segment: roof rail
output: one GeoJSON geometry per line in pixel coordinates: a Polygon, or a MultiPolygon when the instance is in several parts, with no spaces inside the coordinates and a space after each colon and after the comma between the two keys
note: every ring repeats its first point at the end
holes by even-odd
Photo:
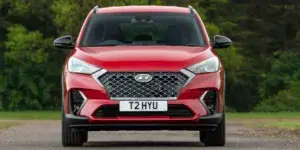
{"type": "Polygon", "coordinates": [[[96,13],[99,7],[97,4],[96,7],[95,5],[93,9],[94,13],[96,13]]]}
{"type": "Polygon", "coordinates": [[[194,14],[194,8],[190,5],[188,5],[189,10],[190,8],[190,13],[193,14],[194,14]]]}

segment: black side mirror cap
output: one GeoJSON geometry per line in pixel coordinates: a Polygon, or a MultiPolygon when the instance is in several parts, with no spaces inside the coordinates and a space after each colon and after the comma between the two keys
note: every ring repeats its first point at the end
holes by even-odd
{"type": "Polygon", "coordinates": [[[74,48],[74,44],[72,42],[72,36],[70,35],[65,35],[67,36],[63,36],[58,38],[54,40],[53,45],[57,48],[67,49],[71,49],[74,48]]]}
{"type": "Polygon", "coordinates": [[[214,38],[214,42],[212,44],[213,48],[226,48],[232,45],[232,43],[231,39],[227,38],[229,37],[219,35],[215,35],[214,38]]]}

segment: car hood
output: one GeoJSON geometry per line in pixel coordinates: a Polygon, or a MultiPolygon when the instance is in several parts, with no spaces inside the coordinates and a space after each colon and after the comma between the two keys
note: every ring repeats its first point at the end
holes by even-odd
{"type": "Polygon", "coordinates": [[[196,63],[204,60],[214,55],[210,47],[197,47],[175,46],[117,46],[111,47],[81,47],[76,49],[74,56],[84,61],[109,71],[177,71],[185,68],[196,63]]]}

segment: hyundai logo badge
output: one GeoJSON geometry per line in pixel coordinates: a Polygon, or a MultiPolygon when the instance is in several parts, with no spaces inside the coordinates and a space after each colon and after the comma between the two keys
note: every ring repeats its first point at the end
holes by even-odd
{"type": "Polygon", "coordinates": [[[152,80],[152,76],[148,74],[138,74],[134,77],[136,81],[144,83],[149,82],[152,80]]]}

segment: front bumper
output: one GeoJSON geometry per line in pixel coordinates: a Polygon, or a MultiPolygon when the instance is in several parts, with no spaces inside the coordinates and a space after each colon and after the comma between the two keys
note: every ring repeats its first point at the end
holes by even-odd
{"type": "Polygon", "coordinates": [[[219,71],[219,72],[197,75],[182,89],[176,100],[168,100],[168,105],[183,105],[190,109],[193,113],[193,116],[188,117],[184,117],[156,116],[117,116],[112,118],[108,117],[96,117],[94,115],[98,108],[107,105],[119,105],[119,100],[111,100],[106,92],[105,88],[98,83],[91,75],[74,74],[65,72],[63,79],[64,95],[64,114],[66,114],[66,119],[70,120],[72,128],[92,131],[95,130],[165,130],[214,130],[222,118],[223,107],[224,77],[223,71],[219,71]],[[218,92],[218,109],[214,115],[209,115],[207,108],[203,105],[199,99],[205,92],[205,91],[212,89],[218,92]],[[71,115],[70,107],[69,92],[74,89],[81,91],[87,99],[77,115],[71,115]]]}
{"type": "MultiPolygon", "coordinates": [[[[168,105],[182,105],[189,109],[193,114],[191,116],[185,117],[173,117],[161,115],[136,116],[132,115],[127,116],[105,117],[99,117],[95,116],[95,114],[100,107],[105,106],[119,105],[119,101],[105,100],[88,100],[80,112],[79,116],[83,116],[87,117],[90,124],[107,123],[112,123],[110,124],[119,123],[147,123],[151,122],[160,123],[174,123],[178,122],[183,121],[187,123],[192,123],[197,122],[197,121],[201,116],[205,116],[208,115],[208,114],[205,107],[201,104],[199,100],[192,99],[190,100],[174,100],[168,101],[168,105]]],[[[140,112],[135,112],[138,113],[140,112]]]]}
{"type": "Polygon", "coordinates": [[[70,127],[74,130],[95,131],[105,130],[106,131],[127,130],[186,130],[195,131],[193,130],[202,131],[214,131],[223,118],[221,113],[217,113],[219,114],[209,115],[211,116],[205,116],[198,118],[196,122],[192,123],[139,123],[113,123],[115,124],[107,123],[89,124],[89,118],[76,116],[70,114],[66,114],[65,119],[71,124],[70,127]]]}

